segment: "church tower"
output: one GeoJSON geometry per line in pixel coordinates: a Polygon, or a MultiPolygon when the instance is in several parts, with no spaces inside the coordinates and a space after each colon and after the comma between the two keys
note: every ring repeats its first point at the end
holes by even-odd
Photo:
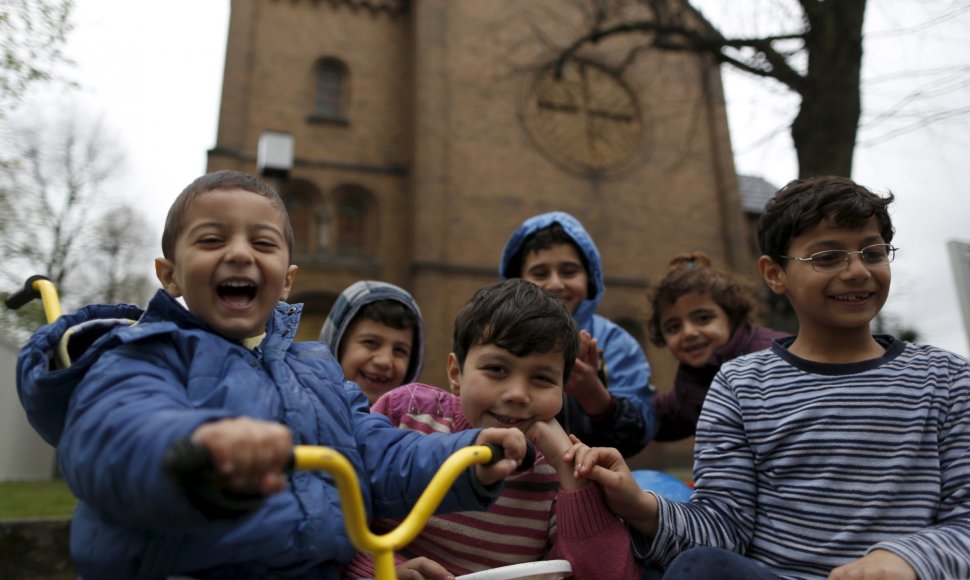
{"type": "Polygon", "coordinates": [[[645,335],[646,287],[676,253],[704,250],[718,266],[750,273],[754,262],[747,248],[718,69],[713,59],[692,53],[651,51],[628,63],[626,40],[602,42],[557,67],[554,55],[581,30],[586,15],[577,2],[558,0],[233,0],[217,144],[209,153],[209,170],[228,168],[257,172],[258,141],[267,131],[287,135],[293,144],[293,169],[277,181],[298,237],[294,261],[301,268],[290,300],[306,304],[300,339],[315,339],[337,294],[359,279],[382,279],[410,290],[423,311],[428,336],[422,381],[443,386],[454,315],[477,288],[496,280],[500,252],[509,234],[526,218],[545,211],[565,210],[582,221],[602,253],[606,290],[599,313],[621,324],[642,341],[661,389],[672,383],[674,366],[671,356],[648,345],[645,335]]]}

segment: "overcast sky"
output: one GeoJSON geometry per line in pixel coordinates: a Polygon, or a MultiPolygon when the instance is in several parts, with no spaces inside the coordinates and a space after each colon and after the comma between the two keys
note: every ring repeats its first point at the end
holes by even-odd
{"type": "MultiPolygon", "coordinates": [[[[919,331],[922,341],[968,356],[968,347],[946,246],[948,240],[970,241],[970,56],[970,9],[950,0],[870,0],[867,15],[864,118],[853,179],[883,193],[889,189],[898,197],[892,212],[898,235],[893,243],[901,248],[893,265],[893,286],[886,312],[919,331]],[[900,132],[928,116],[939,120],[914,131],[900,132]]],[[[99,113],[128,152],[126,192],[160,232],[169,203],[184,186],[205,171],[206,151],[215,144],[230,0],[78,0],[69,53],[77,65],[71,74],[80,83],[86,109],[99,113]]],[[[779,187],[796,176],[796,165],[786,125],[798,102],[780,90],[735,74],[725,74],[725,87],[738,173],[760,175],[779,187]]],[[[728,4],[736,11],[772,4],[771,0],[739,0],[730,3],[707,1],[708,17],[717,22],[728,4]]]]}

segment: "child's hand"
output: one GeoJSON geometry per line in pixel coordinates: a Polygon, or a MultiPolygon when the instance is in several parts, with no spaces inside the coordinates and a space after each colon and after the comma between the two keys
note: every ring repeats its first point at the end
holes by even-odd
{"type": "MultiPolygon", "coordinates": [[[[640,489],[620,452],[613,448],[589,448],[584,445],[576,445],[566,452],[565,460],[572,460],[575,465],[575,477],[588,479],[596,482],[601,486],[611,511],[651,538],[656,532],[658,513],[658,507],[654,496],[640,489]]],[[[570,434],[570,439],[575,443],[579,443],[578,439],[570,434]]]]}
{"type": "Polygon", "coordinates": [[[847,564],[838,567],[832,570],[828,577],[829,580],[842,580],[876,578],[887,580],[917,580],[917,575],[913,568],[903,559],[891,552],[884,550],[875,550],[865,556],[847,564]]]}
{"type": "Polygon", "coordinates": [[[280,491],[285,487],[286,477],[283,471],[292,451],[292,434],[288,428],[276,423],[241,417],[203,424],[192,433],[191,440],[207,448],[219,473],[226,478],[230,487],[240,492],[269,494],[280,491]]]}
{"type": "Polygon", "coordinates": [[[581,330],[579,334],[579,346],[574,366],[570,375],[570,379],[566,386],[566,393],[574,395],[578,395],[594,387],[590,384],[598,380],[596,373],[598,366],[598,354],[597,341],[585,330],[581,330]]]}
{"type": "Polygon", "coordinates": [[[583,408],[588,414],[595,415],[601,414],[609,408],[611,397],[609,392],[600,380],[597,374],[599,367],[598,341],[585,330],[581,330],[579,337],[580,343],[578,353],[568,381],[564,388],[565,392],[577,398],[583,408]]]}
{"type": "Polygon", "coordinates": [[[418,557],[396,565],[396,575],[399,580],[454,580],[454,576],[445,568],[440,564],[426,557],[418,557]]]}
{"type": "Polygon", "coordinates": [[[504,458],[491,466],[475,465],[476,474],[483,485],[490,485],[506,478],[514,472],[526,454],[526,440],[524,434],[519,429],[503,428],[486,428],[481,431],[474,443],[479,445],[491,443],[502,447],[504,451],[504,458]]]}
{"type": "Polygon", "coordinates": [[[585,486],[588,483],[574,476],[574,467],[571,454],[567,459],[567,452],[576,447],[581,446],[586,447],[580,441],[573,442],[555,418],[545,421],[538,421],[532,424],[526,432],[526,437],[545,458],[550,465],[555,468],[559,476],[562,489],[567,490],[574,490],[585,486]]]}

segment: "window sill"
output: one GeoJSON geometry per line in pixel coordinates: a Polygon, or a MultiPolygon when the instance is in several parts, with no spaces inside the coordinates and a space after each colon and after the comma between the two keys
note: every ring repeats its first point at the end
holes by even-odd
{"type": "Polygon", "coordinates": [[[306,117],[306,122],[314,124],[328,124],[346,127],[350,125],[350,121],[345,117],[313,112],[306,117]]]}

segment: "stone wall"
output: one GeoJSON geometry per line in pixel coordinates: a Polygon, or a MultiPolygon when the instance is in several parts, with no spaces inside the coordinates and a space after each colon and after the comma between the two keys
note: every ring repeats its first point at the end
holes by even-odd
{"type": "Polygon", "coordinates": [[[73,579],[77,577],[69,553],[69,537],[70,519],[45,519],[0,520],[0,578],[21,580],[42,579],[48,580],[73,579]]]}

